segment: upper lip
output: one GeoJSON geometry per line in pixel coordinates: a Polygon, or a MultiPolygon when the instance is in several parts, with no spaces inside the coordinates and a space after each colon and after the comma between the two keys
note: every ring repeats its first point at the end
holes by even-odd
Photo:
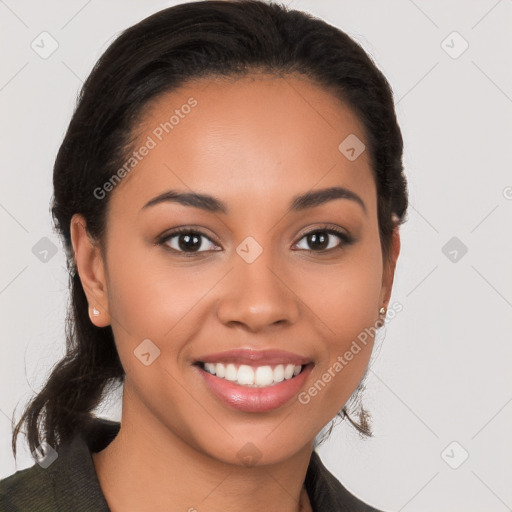
{"type": "Polygon", "coordinates": [[[232,350],[206,355],[199,357],[196,362],[211,363],[235,363],[251,365],[256,364],[260,366],[267,365],[285,364],[306,365],[312,361],[308,358],[286,351],[274,349],[259,350],[249,349],[232,349],[232,350]]]}

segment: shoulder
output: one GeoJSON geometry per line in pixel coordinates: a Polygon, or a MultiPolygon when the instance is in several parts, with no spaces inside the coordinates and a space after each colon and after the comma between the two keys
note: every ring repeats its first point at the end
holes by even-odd
{"type": "Polygon", "coordinates": [[[334,512],[338,511],[351,512],[383,512],[373,507],[362,501],[346,489],[334,475],[325,467],[316,451],[313,450],[306,476],[305,484],[314,511],[325,511],[334,512]]]}
{"type": "Polygon", "coordinates": [[[95,419],[91,425],[84,425],[72,440],[60,446],[53,453],[52,458],[47,458],[26,469],[20,470],[4,479],[0,480],[0,512],[68,512],[84,512],[92,510],[99,512],[108,512],[108,507],[97,479],[91,453],[107,445],[115,436],[119,429],[119,423],[103,419],[95,419]]]}
{"type": "Polygon", "coordinates": [[[31,510],[44,511],[56,510],[54,498],[54,482],[52,476],[52,472],[48,472],[36,463],[34,466],[26,469],[20,470],[4,479],[0,480],[0,510],[3,512],[19,512],[31,510]]]}

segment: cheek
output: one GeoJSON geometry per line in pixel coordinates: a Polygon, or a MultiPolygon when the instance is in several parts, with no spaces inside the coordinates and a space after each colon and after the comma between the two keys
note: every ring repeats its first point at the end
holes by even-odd
{"type": "Polygon", "coordinates": [[[373,326],[378,318],[378,313],[382,279],[382,264],[381,253],[377,250],[368,250],[364,249],[353,252],[341,265],[320,271],[315,279],[310,281],[315,283],[308,294],[310,306],[325,325],[328,338],[332,349],[341,350],[367,328],[373,326]]]}
{"type": "Polygon", "coordinates": [[[218,275],[208,270],[207,266],[194,268],[166,262],[165,257],[155,256],[160,249],[135,246],[125,251],[129,258],[123,258],[119,252],[112,248],[108,287],[109,303],[116,340],[121,342],[120,351],[133,350],[144,338],[149,338],[163,351],[172,339],[173,350],[180,351],[180,339],[184,344],[193,335],[196,323],[191,327],[191,318],[198,314],[195,308],[213,287],[218,279],[218,275]]]}
{"type": "Polygon", "coordinates": [[[148,265],[144,258],[138,258],[136,251],[132,251],[130,261],[120,262],[111,273],[109,281],[109,300],[112,313],[112,327],[121,363],[130,382],[145,397],[144,401],[156,412],[159,406],[158,402],[153,401],[153,396],[172,395],[173,411],[188,406],[181,390],[182,386],[176,383],[179,362],[186,351],[187,343],[195,336],[197,323],[192,324],[194,307],[201,299],[208,289],[203,281],[195,283],[183,269],[148,265]],[[143,353],[148,353],[154,361],[147,367],[141,358],[143,353]]]}
{"type": "Polygon", "coordinates": [[[108,287],[109,305],[112,318],[113,328],[118,330],[123,342],[128,337],[134,342],[148,338],[157,340],[177,322],[189,302],[187,296],[190,292],[184,284],[179,272],[169,267],[165,269],[160,268],[151,262],[150,253],[159,249],[145,248],[134,244],[130,245],[130,241],[126,240],[124,244],[119,241],[111,245],[108,287]]]}
{"type": "Polygon", "coordinates": [[[360,381],[367,367],[372,351],[378,314],[382,277],[382,257],[377,239],[361,245],[343,260],[343,264],[325,270],[317,276],[313,294],[309,294],[311,307],[321,320],[322,330],[325,335],[325,343],[322,360],[312,375],[313,388],[309,389],[307,399],[321,394],[321,400],[312,401],[312,407],[318,407],[318,414],[324,414],[326,422],[335,414],[349,398],[360,381]]]}

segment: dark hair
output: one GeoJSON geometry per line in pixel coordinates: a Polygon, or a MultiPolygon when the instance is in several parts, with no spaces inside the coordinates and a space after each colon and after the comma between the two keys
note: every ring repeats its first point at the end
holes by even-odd
{"type": "MultiPolygon", "coordinates": [[[[97,328],[88,317],[88,302],[75,266],[70,236],[70,220],[77,212],[84,216],[89,234],[104,247],[108,198],[100,200],[92,192],[108,181],[123,164],[134,137],[134,130],[146,107],[161,94],[174,90],[189,80],[216,76],[231,77],[261,71],[280,75],[298,73],[327,89],[351,108],[363,124],[377,189],[379,230],[383,257],[389,257],[394,226],[403,222],[407,207],[407,186],[402,167],[402,136],[396,119],[391,88],[385,78],[362,48],[341,30],[307,13],[288,9],[283,5],[254,0],[223,1],[219,0],[185,3],[161,10],[122,32],[99,59],[80,91],[75,110],[56,158],[53,173],[54,192],[51,209],[56,229],[63,240],[67,256],[71,291],[66,324],[66,355],[55,365],[42,390],[31,400],[13,431],[12,448],[16,457],[16,439],[23,424],[27,425],[27,436],[31,452],[44,440],[54,448],[70,440],[77,430],[93,420],[93,410],[100,404],[109,385],[124,383],[124,371],[117,352],[111,327],[97,328]]],[[[364,410],[359,424],[349,419],[363,434],[371,435],[364,410]]],[[[346,405],[339,414],[347,415],[346,405]]]]}

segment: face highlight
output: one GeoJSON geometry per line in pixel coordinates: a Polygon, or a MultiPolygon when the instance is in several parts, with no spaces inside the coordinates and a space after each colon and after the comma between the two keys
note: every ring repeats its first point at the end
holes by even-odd
{"type": "Polygon", "coordinates": [[[384,266],[379,235],[376,188],[367,150],[352,158],[338,148],[345,139],[365,142],[363,127],[351,110],[327,91],[298,76],[253,75],[235,80],[209,80],[192,82],[155,100],[145,114],[137,147],[153,142],[134,168],[112,192],[108,209],[106,259],[98,264],[101,286],[84,285],[90,304],[98,303],[112,326],[120,359],[126,372],[122,410],[131,423],[152,434],[165,435],[189,446],[193,453],[240,465],[246,449],[268,464],[284,459],[311,443],[317,433],[344,406],[366,370],[373,344],[371,339],[338,372],[335,365],[363,330],[376,324],[380,307],[388,303],[393,274],[384,266]],[[305,403],[297,398],[328,372],[332,378],[305,403]],[[198,103],[186,110],[192,97],[198,103]]]}

